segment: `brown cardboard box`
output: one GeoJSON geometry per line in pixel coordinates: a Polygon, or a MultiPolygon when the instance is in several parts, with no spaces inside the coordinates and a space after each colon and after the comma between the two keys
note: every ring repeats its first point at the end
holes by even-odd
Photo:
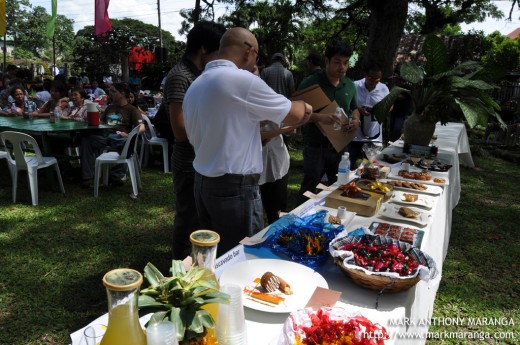
{"type": "Polygon", "coordinates": [[[319,86],[316,84],[302,90],[297,91],[293,93],[289,100],[293,101],[302,100],[309,104],[313,107],[313,111],[316,112],[330,104],[330,100],[319,86]]]}
{"type": "MultiPolygon", "coordinates": [[[[342,130],[335,130],[332,125],[325,125],[320,123],[316,123],[321,132],[327,137],[337,152],[341,152],[354,138],[356,134],[356,131],[346,132],[342,130]]],[[[330,114],[330,113],[334,114],[336,110],[337,106],[336,100],[331,103],[319,112],[320,113],[330,114]]]]}
{"type": "Polygon", "coordinates": [[[338,188],[332,192],[326,197],[325,206],[336,209],[337,207],[342,206],[346,207],[348,211],[355,212],[359,215],[364,216],[370,217],[375,215],[379,210],[381,206],[383,195],[366,191],[362,192],[372,195],[369,199],[365,200],[361,199],[355,199],[347,197],[340,195],[344,192],[338,188]]]}

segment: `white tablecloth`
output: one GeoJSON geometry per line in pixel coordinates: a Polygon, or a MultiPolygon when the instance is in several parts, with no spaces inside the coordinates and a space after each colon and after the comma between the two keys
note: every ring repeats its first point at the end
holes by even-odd
{"type": "MultiPolygon", "coordinates": [[[[437,283],[430,286],[421,280],[414,288],[407,291],[393,294],[383,293],[379,300],[379,307],[374,309],[378,293],[356,286],[331,260],[316,270],[327,280],[330,289],[343,292],[337,305],[355,313],[357,312],[386,327],[391,339],[385,344],[405,344],[416,345],[425,343],[425,336],[420,334],[428,331],[428,326],[422,325],[430,320],[438,287],[437,283]]],[[[432,221],[424,228],[425,234],[420,248],[435,260],[438,270],[442,272],[443,262],[446,255],[450,237],[452,209],[457,205],[460,195],[460,181],[459,158],[464,157],[466,165],[473,165],[465,128],[463,124],[450,123],[446,126],[437,126],[436,132],[439,157],[443,162],[454,165],[449,171],[449,186],[445,186],[442,194],[436,198],[436,202],[431,211],[432,221]]],[[[275,314],[244,308],[248,333],[248,345],[263,345],[276,343],[287,314],[275,314]]],[[[350,230],[362,226],[368,226],[374,221],[385,221],[402,225],[410,225],[381,218],[377,216],[371,217],[356,216],[346,227],[350,230]]],[[[71,334],[72,344],[79,344],[83,328],[71,334]]],[[[314,203],[323,203],[323,201],[309,200],[291,212],[296,213],[314,203]]],[[[399,153],[401,149],[398,144],[385,149],[385,153],[399,153]]],[[[107,322],[106,314],[91,323],[107,322]]],[[[254,254],[246,252],[248,260],[259,259],[254,254]]],[[[322,191],[319,196],[323,198],[330,192],[322,191]]],[[[265,229],[254,237],[261,237],[265,229]]],[[[143,326],[147,319],[140,319],[143,326]]]]}
{"type": "MultiPolygon", "coordinates": [[[[422,280],[413,288],[405,292],[390,294],[383,293],[379,300],[379,305],[376,311],[375,306],[377,293],[360,287],[352,283],[336,265],[331,261],[317,270],[327,280],[330,289],[343,292],[337,305],[353,312],[358,312],[386,327],[391,339],[385,344],[405,344],[416,345],[425,343],[424,332],[428,332],[428,326],[423,325],[431,320],[438,285],[429,286],[422,280]]],[[[426,233],[420,248],[434,259],[441,274],[449,242],[452,219],[452,210],[458,203],[460,196],[460,177],[459,160],[464,159],[464,165],[473,166],[466,130],[463,124],[448,123],[448,126],[436,126],[437,143],[439,150],[438,156],[444,163],[453,165],[448,174],[449,185],[444,187],[444,193],[437,197],[436,204],[431,212],[432,220],[428,226],[422,229],[426,233]]],[[[246,308],[246,317],[249,345],[275,344],[287,315],[267,313],[246,308]]],[[[368,226],[374,221],[390,220],[376,216],[367,218],[357,215],[347,227],[349,230],[362,226],[368,226]]],[[[402,145],[387,147],[383,153],[402,153],[402,145]]],[[[315,201],[310,200],[291,212],[296,213],[315,201]]],[[[248,259],[258,259],[253,255],[248,253],[248,259]]],[[[320,196],[325,197],[329,192],[323,191],[320,196]]],[[[392,223],[403,225],[407,224],[390,221],[392,223]]],[[[256,236],[262,235],[266,230],[256,236]]]]}
{"type": "Polygon", "coordinates": [[[460,164],[467,167],[471,168],[475,167],[472,157],[466,129],[464,123],[459,123],[449,122],[444,126],[439,123],[436,124],[435,134],[437,137],[436,145],[444,150],[452,150],[458,153],[460,164]]]}

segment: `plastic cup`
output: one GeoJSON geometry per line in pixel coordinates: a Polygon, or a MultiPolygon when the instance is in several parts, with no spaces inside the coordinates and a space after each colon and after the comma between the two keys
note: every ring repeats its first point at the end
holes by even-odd
{"type": "Polygon", "coordinates": [[[346,207],[342,206],[339,206],[337,209],[337,217],[339,217],[341,219],[346,219],[347,213],[346,214],[347,210],[346,207]]]}
{"type": "Polygon", "coordinates": [[[216,334],[219,345],[247,345],[247,336],[244,313],[242,298],[242,290],[240,286],[233,284],[228,284],[221,286],[220,291],[229,295],[230,297],[230,304],[219,304],[219,308],[218,321],[216,327],[216,334]]]}
{"type": "Polygon", "coordinates": [[[106,330],[106,326],[101,324],[95,324],[85,328],[81,344],[84,345],[99,345],[104,335],[106,330]]]}
{"type": "Polygon", "coordinates": [[[146,330],[147,341],[147,345],[178,345],[178,342],[176,334],[176,330],[175,326],[172,322],[168,321],[161,321],[149,325],[146,330]]]}

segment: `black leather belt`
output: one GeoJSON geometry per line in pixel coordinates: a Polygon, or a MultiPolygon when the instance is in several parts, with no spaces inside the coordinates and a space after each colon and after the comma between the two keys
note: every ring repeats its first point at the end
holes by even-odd
{"type": "Polygon", "coordinates": [[[249,185],[257,185],[260,177],[260,174],[250,174],[246,175],[236,174],[226,174],[221,176],[215,177],[209,177],[199,174],[201,173],[196,172],[196,175],[200,178],[204,180],[208,180],[214,183],[230,184],[249,185]]]}

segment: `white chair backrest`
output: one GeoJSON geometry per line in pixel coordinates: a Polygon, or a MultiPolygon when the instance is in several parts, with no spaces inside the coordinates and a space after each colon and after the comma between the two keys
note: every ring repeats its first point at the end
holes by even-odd
{"type": "Polygon", "coordinates": [[[148,116],[144,115],[142,115],[143,120],[148,128],[149,129],[151,138],[153,138],[157,137],[157,135],[154,126],[151,122],[151,121],[148,116]]]}
{"type": "Polygon", "coordinates": [[[137,149],[137,140],[139,132],[140,125],[137,125],[129,134],[121,152],[120,157],[126,159],[132,157],[135,153],[137,149]]]}
{"type": "Polygon", "coordinates": [[[20,169],[27,169],[27,163],[25,159],[25,150],[29,144],[33,148],[35,156],[39,164],[43,164],[44,162],[41,151],[37,142],[33,137],[27,134],[19,132],[10,131],[0,132],[0,138],[3,144],[6,148],[8,152],[7,159],[11,161],[11,164],[15,164],[20,169]]]}

